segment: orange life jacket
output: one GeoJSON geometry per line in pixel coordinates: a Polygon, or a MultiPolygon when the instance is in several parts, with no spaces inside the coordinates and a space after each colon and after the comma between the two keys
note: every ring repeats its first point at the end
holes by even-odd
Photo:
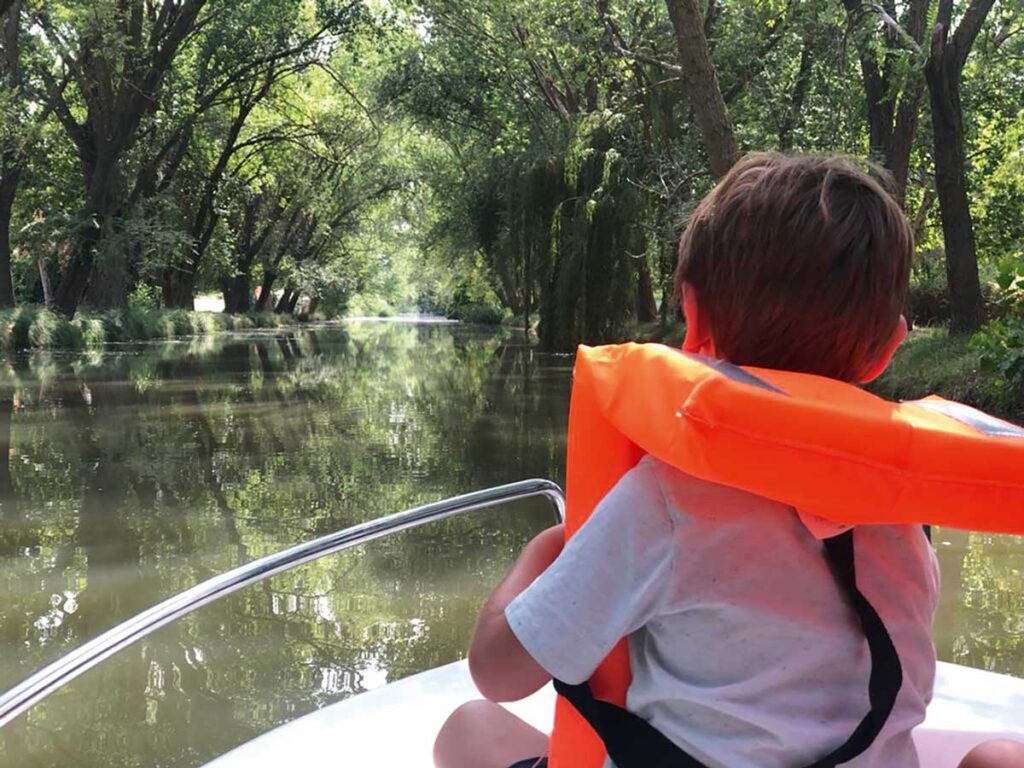
{"type": "MultiPolygon", "coordinates": [[[[734,366],[654,344],[626,344],[593,348],[581,346],[576,359],[568,432],[566,532],[570,537],[622,476],[646,453],[697,478],[738,488],[843,524],[932,524],[957,528],[1024,534],[1024,429],[964,405],[933,397],[914,402],[892,403],[846,383],[812,375],[734,366]]],[[[572,706],[559,697],[549,751],[550,768],[599,768],[606,754],[602,742],[572,706]]],[[[589,683],[595,697],[623,706],[630,677],[628,653],[623,640],[597,670],[589,683]]]]}

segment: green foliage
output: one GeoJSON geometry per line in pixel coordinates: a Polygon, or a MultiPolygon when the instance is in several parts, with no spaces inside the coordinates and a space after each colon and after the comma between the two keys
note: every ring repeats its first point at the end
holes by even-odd
{"type": "Polygon", "coordinates": [[[395,309],[382,297],[370,294],[355,297],[352,301],[346,304],[345,311],[350,317],[379,317],[383,318],[395,315],[395,309]]]}
{"type": "Polygon", "coordinates": [[[912,268],[909,299],[910,316],[915,325],[936,325],[948,322],[950,313],[947,277],[941,251],[937,249],[918,249],[912,268]]]}
{"type": "Polygon", "coordinates": [[[156,286],[143,283],[139,283],[131,292],[128,296],[127,303],[129,308],[146,310],[159,308],[160,303],[160,294],[159,290],[156,286]]]}
{"type": "Polygon", "coordinates": [[[970,346],[979,353],[983,369],[995,375],[991,390],[1003,405],[1024,402],[1024,318],[1016,314],[990,322],[971,339],[970,346]]]}
{"type": "Polygon", "coordinates": [[[99,317],[87,315],[79,315],[72,321],[80,330],[82,342],[82,347],[86,349],[95,349],[103,346],[106,342],[106,332],[103,320],[99,317]]]}
{"type": "MultiPolygon", "coordinates": [[[[694,204],[711,186],[703,145],[678,77],[676,39],[663,2],[567,4],[553,0],[420,0],[390,3],[323,0],[240,0],[212,13],[186,37],[139,115],[112,115],[110,125],[131,126],[116,156],[104,215],[86,209],[88,174],[77,139],[102,134],[88,121],[131,100],[134,50],[124,15],[134,3],[59,1],[39,17],[37,2],[23,6],[20,67],[0,89],[0,145],[20,161],[21,184],[12,215],[12,271],[20,303],[51,300],[66,268],[82,251],[82,232],[99,233],[87,307],[149,310],[189,304],[169,288],[186,273],[200,291],[238,290],[240,312],[264,278],[271,293],[298,291],[297,310],[330,315],[449,310],[463,279],[483,280],[503,312],[524,319],[537,314],[543,345],[552,349],[621,338],[638,322],[667,321],[676,238],[694,204]],[[76,53],[99,57],[95,71],[110,73],[110,89],[73,78],[64,85],[64,110],[42,109],[76,53]],[[97,111],[89,102],[124,86],[126,96],[97,111]]],[[[924,56],[868,3],[852,17],[838,2],[730,2],[716,2],[706,22],[721,88],[742,147],[867,154],[868,134],[861,56],[886,76],[887,96],[913,91],[924,56]]],[[[965,149],[982,271],[1010,290],[1024,255],[1024,104],[1017,65],[1024,52],[1019,16],[1004,2],[983,31],[964,73],[965,149]]],[[[907,208],[916,221],[925,270],[915,268],[915,301],[925,322],[942,322],[948,310],[926,107],[911,158],[907,208]]],[[[173,334],[209,333],[208,322],[173,317],[173,334]]],[[[142,22],[147,32],[162,8],[177,5],[160,0],[142,22]]],[[[129,316],[128,325],[154,325],[152,317],[129,316]]],[[[158,323],[147,330],[162,338],[172,330],[158,323]]],[[[897,4],[896,22],[906,24],[906,5],[897,4]]]]}
{"type": "Polygon", "coordinates": [[[103,316],[106,337],[109,342],[124,342],[173,337],[175,331],[173,318],[161,311],[130,307],[122,311],[116,311],[110,312],[103,316]]]}
{"type": "Polygon", "coordinates": [[[500,325],[506,318],[506,312],[500,307],[492,305],[474,304],[460,307],[449,314],[454,318],[466,323],[481,325],[500,325]]]}

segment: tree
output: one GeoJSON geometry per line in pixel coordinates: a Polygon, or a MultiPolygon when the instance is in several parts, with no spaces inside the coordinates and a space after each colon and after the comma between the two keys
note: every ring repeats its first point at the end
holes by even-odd
{"type": "Polygon", "coordinates": [[[738,147],[705,35],[704,19],[701,15],[697,0],[665,0],[675,32],[682,77],[685,82],[688,100],[697,120],[713,174],[717,177],[723,176],[739,157],[738,147]]]}
{"type": "MultiPolygon", "coordinates": [[[[300,77],[314,67],[327,65],[337,40],[351,34],[364,19],[361,4],[353,2],[312,26],[302,18],[307,5],[297,0],[277,0],[272,4],[265,2],[238,3],[232,11],[232,23],[211,35],[204,46],[195,113],[211,124],[212,144],[209,161],[202,163],[194,200],[187,202],[187,234],[190,244],[184,257],[165,271],[163,290],[166,306],[191,308],[199,273],[221,218],[222,207],[217,203],[223,184],[237,175],[262,145],[297,142],[312,129],[301,121],[307,117],[284,114],[286,101],[309,91],[311,85],[300,77]],[[261,112],[277,111],[276,117],[261,116],[261,112]]],[[[179,139],[194,148],[196,132],[192,123],[179,139]]]]}
{"type": "Polygon", "coordinates": [[[268,239],[285,211],[277,187],[269,184],[259,191],[246,189],[242,194],[242,200],[236,205],[232,215],[237,218],[232,223],[237,234],[234,247],[235,260],[233,273],[225,277],[223,290],[226,313],[249,312],[252,308],[252,270],[268,239]]]}
{"type": "MultiPolygon", "coordinates": [[[[35,21],[44,34],[56,60],[69,71],[84,112],[62,92],[56,100],[56,115],[78,151],[86,191],[80,223],[71,237],[72,257],[63,273],[54,298],[55,307],[66,316],[73,316],[89,285],[99,240],[114,224],[124,198],[118,192],[124,180],[121,161],[136,140],[141,121],[156,108],[158,92],[182,45],[209,19],[199,19],[207,0],[164,0],[160,2],[99,0],[84,7],[75,7],[70,15],[55,16],[50,8],[36,12],[35,21]]],[[[56,79],[51,73],[48,81],[53,85],[56,79]]]]}
{"type": "MultiPolygon", "coordinates": [[[[9,109],[4,114],[4,137],[2,151],[0,155],[0,308],[14,307],[15,301],[11,263],[10,226],[12,211],[22,168],[22,157],[19,151],[13,111],[9,109]]],[[[19,45],[21,10],[21,0],[3,0],[0,10],[0,78],[6,100],[16,100],[19,88],[19,45]]]]}
{"type": "Polygon", "coordinates": [[[2,125],[0,129],[0,308],[13,307],[15,303],[14,283],[11,267],[11,230],[15,201],[31,148],[35,142],[36,135],[52,114],[56,99],[60,97],[67,84],[66,79],[52,85],[51,89],[42,88],[35,94],[23,61],[25,37],[23,20],[29,11],[24,0],[0,0],[0,94],[2,125]]]}
{"type": "Polygon", "coordinates": [[[923,58],[927,21],[931,0],[913,0],[905,4],[902,18],[897,23],[895,4],[867,4],[857,0],[842,0],[851,24],[856,24],[862,19],[878,20],[882,27],[881,53],[875,39],[858,38],[858,55],[860,59],[867,113],[869,154],[892,173],[899,202],[904,203],[910,163],[925,87],[924,67],[917,60],[923,58]]]}
{"type": "Polygon", "coordinates": [[[939,0],[936,20],[931,33],[930,55],[926,67],[932,114],[936,189],[940,205],[951,310],[950,331],[956,333],[972,332],[982,325],[984,315],[973,226],[967,189],[964,132],[960,90],[963,71],[972,47],[995,0],[971,0],[956,30],[952,30],[953,0],[939,0]]]}

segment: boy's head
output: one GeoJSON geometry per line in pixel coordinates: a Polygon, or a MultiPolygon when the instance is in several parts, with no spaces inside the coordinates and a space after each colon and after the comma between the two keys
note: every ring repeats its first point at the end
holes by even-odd
{"type": "Polygon", "coordinates": [[[681,239],[675,289],[684,302],[688,325],[685,349],[710,353],[736,364],[812,373],[854,382],[867,380],[880,373],[907,331],[902,315],[914,247],[912,232],[899,206],[881,184],[842,158],[753,154],[742,159],[698,205],[681,239]]]}

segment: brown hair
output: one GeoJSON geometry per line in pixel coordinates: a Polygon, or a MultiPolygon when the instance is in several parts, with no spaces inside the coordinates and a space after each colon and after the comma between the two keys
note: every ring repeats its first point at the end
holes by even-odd
{"type": "Polygon", "coordinates": [[[883,352],[896,327],[906,297],[913,246],[913,233],[898,204],[886,189],[886,177],[873,178],[843,158],[758,153],[743,158],[698,205],[681,239],[674,287],[680,297],[683,281],[694,286],[707,317],[717,354],[733,363],[817,374],[855,382],[883,352]]]}

